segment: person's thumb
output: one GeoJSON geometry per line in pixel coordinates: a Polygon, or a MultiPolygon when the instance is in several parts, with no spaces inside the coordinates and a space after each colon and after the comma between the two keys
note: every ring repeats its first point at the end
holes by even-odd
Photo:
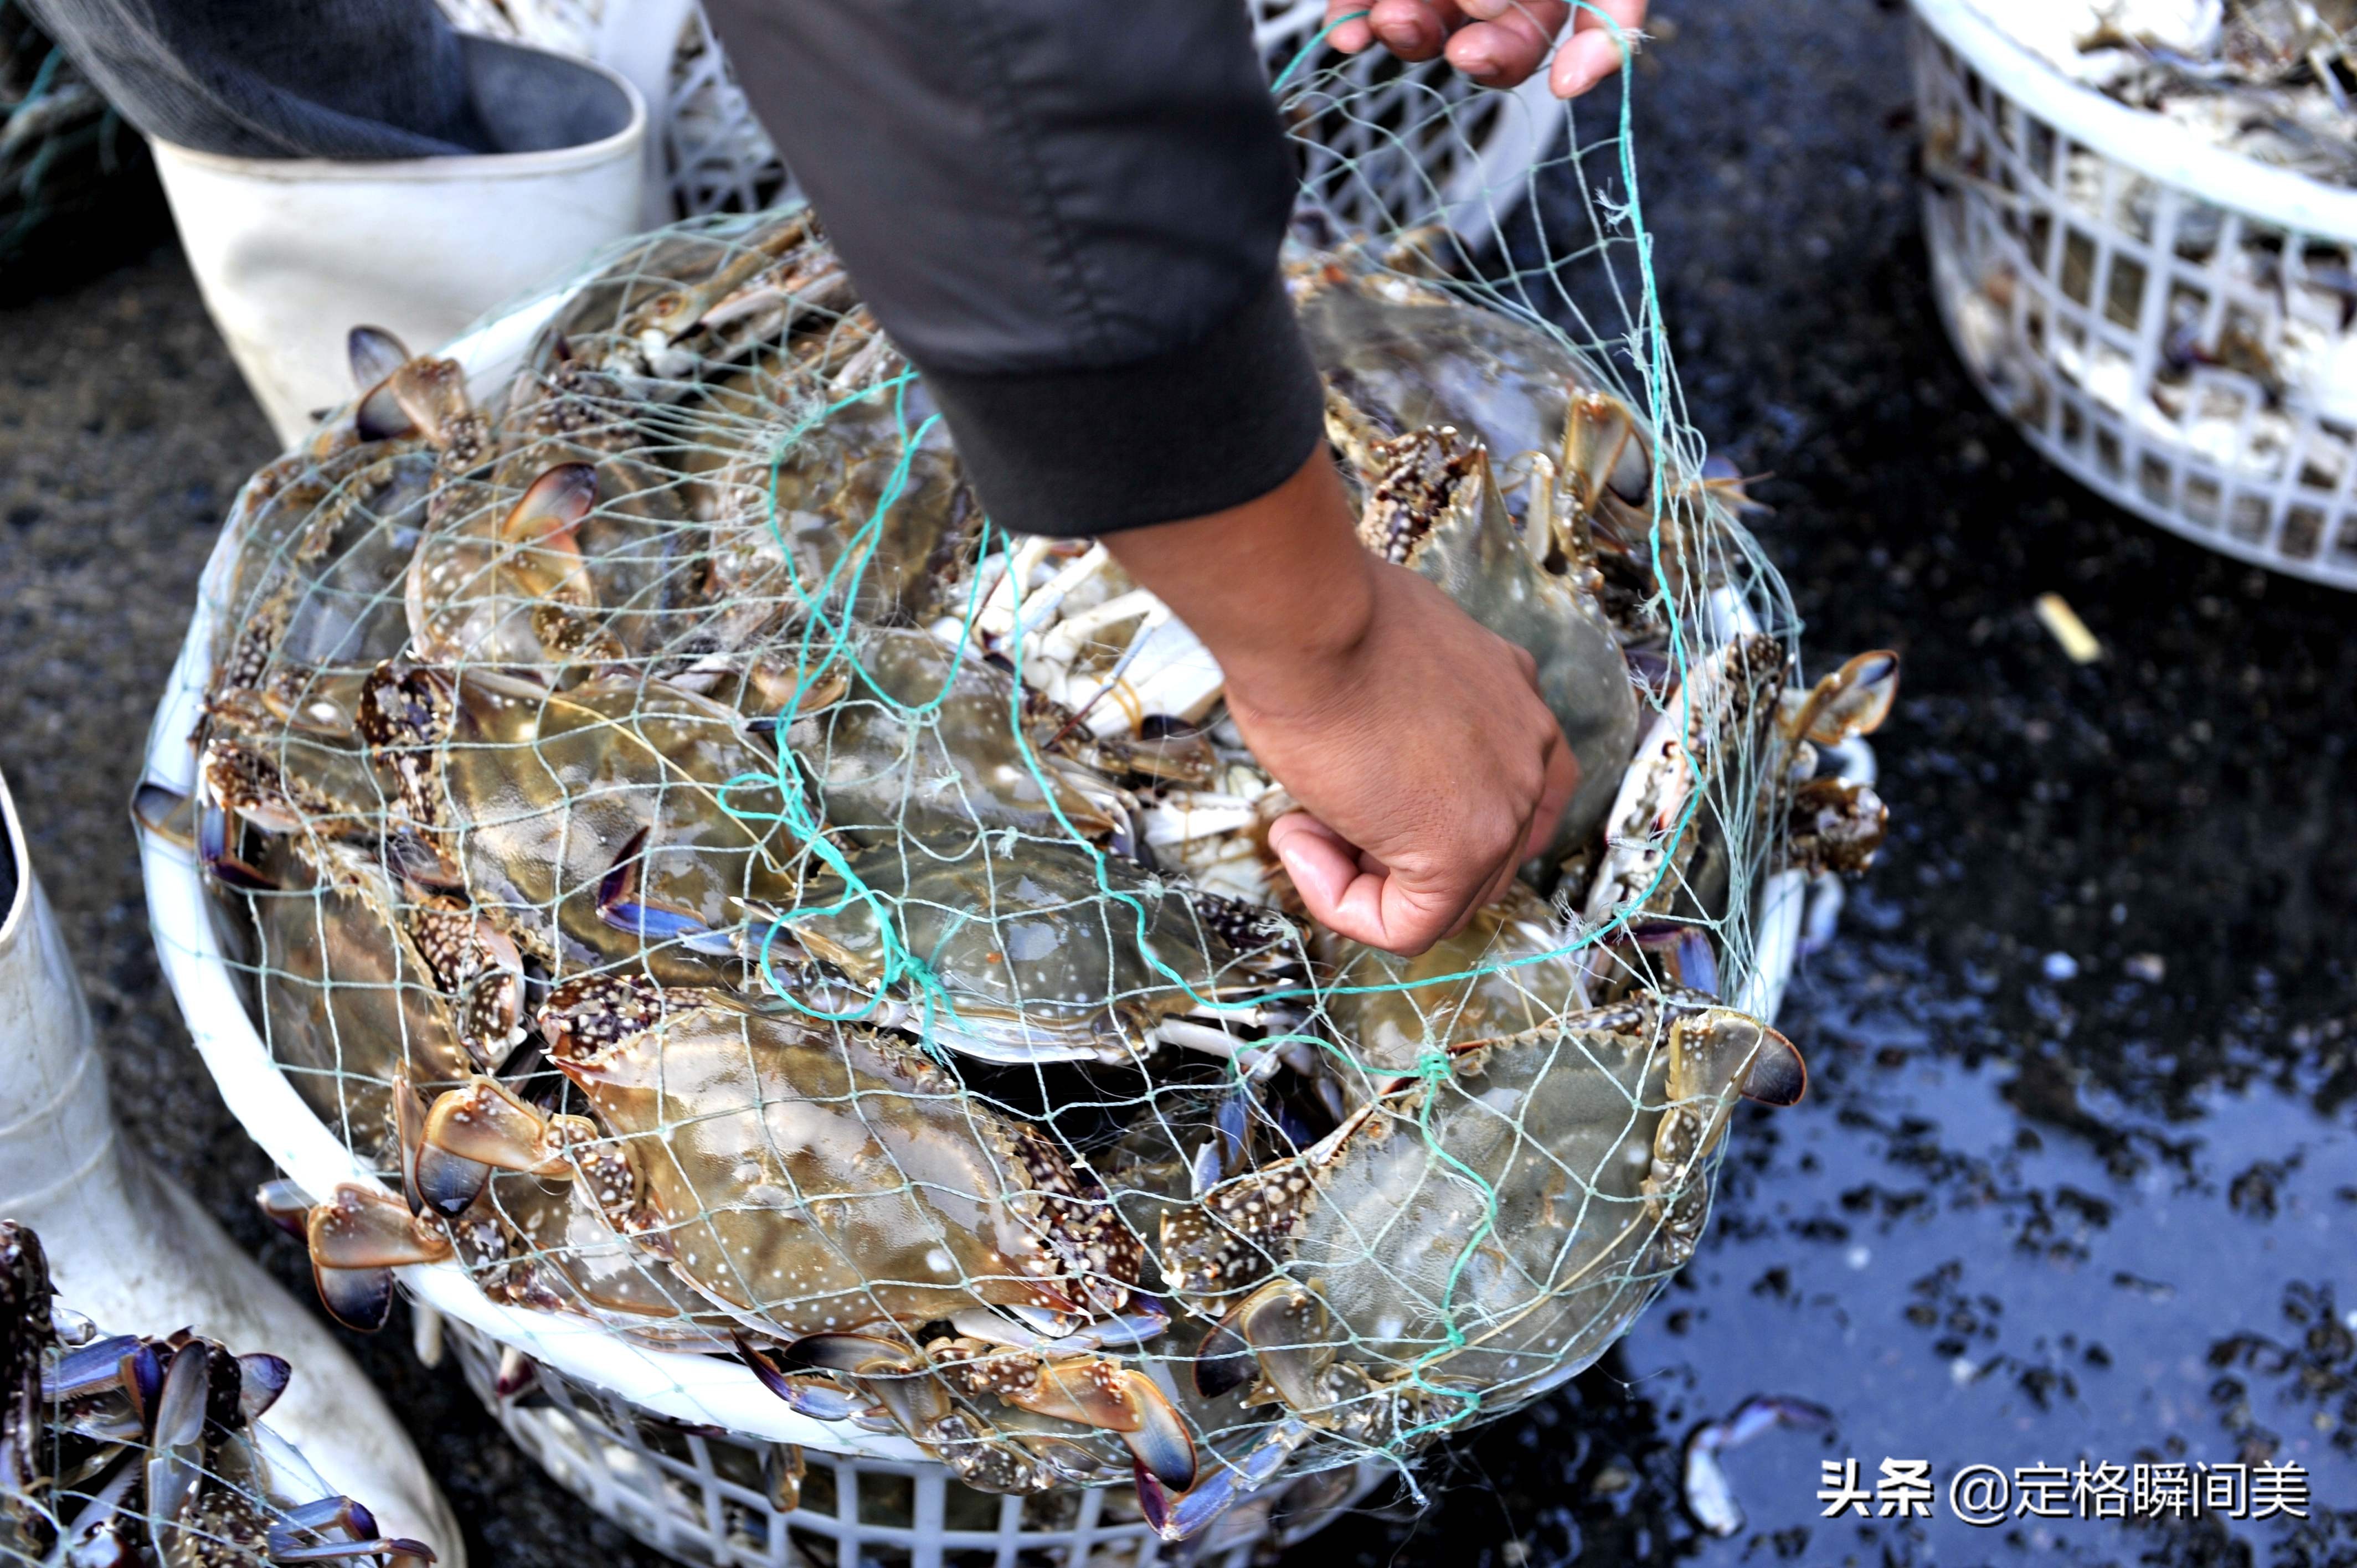
{"type": "Polygon", "coordinates": [[[1269,830],[1269,846],[1288,873],[1308,913],[1316,921],[1337,934],[1404,957],[1422,952],[1448,930],[1457,909],[1437,906],[1429,896],[1413,888],[1324,823],[1304,811],[1279,818],[1269,830]]]}

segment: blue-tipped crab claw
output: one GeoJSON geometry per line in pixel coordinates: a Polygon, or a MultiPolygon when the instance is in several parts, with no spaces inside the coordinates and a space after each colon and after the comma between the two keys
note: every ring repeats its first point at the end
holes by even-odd
{"type": "Polygon", "coordinates": [[[390,1314],[393,1292],[393,1267],[440,1261],[452,1255],[448,1240],[412,1215],[404,1202],[371,1188],[345,1183],[309,1211],[307,1230],[316,1284],[324,1305],[340,1323],[363,1333],[382,1329],[390,1314]]]}
{"type": "Polygon", "coordinates": [[[1017,1305],[992,1308],[967,1308],[950,1315],[950,1324],[962,1337],[1049,1357],[1082,1355],[1104,1348],[1142,1347],[1168,1331],[1171,1314],[1166,1303],[1139,1292],[1130,1293],[1125,1312],[1115,1316],[1092,1320],[1074,1329],[1059,1315],[1017,1305]]]}
{"type": "Polygon", "coordinates": [[[299,1240],[307,1236],[307,1218],[313,1202],[307,1192],[296,1182],[283,1176],[264,1184],[255,1190],[255,1201],[264,1215],[285,1233],[299,1240]]]}
{"type": "Polygon", "coordinates": [[[283,1393],[291,1380],[291,1364],[283,1358],[269,1353],[251,1353],[237,1357],[240,1372],[240,1405],[242,1412],[248,1422],[257,1420],[270,1409],[283,1393]]]}
{"type": "Polygon", "coordinates": [[[44,1401],[64,1406],[59,1423],[63,1429],[104,1442],[130,1442],[144,1437],[161,1389],[165,1369],[154,1347],[134,1337],[121,1336],[100,1340],[68,1352],[42,1373],[41,1391],[44,1401]]]}
{"type": "Polygon", "coordinates": [[[447,1216],[463,1213],[480,1194],[494,1168],[558,1178],[570,1177],[576,1170],[567,1153],[574,1144],[596,1138],[596,1125],[576,1115],[548,1116],[528,1104],[496,1079],[479,1076],[438,1097],[426,1115],[414,1167],[419,1195],[426,1206],[447,1216]]]}
{"type": "Polygon", "coordinates": [[[1198,1534],[1230,1508],[1273,1479],[1313,1430],[1298,1419],[1286,1418],[1239,1460],[1224,1464],[1211,1476],[1189,1488],[1168,1487],[1142,1463],[1136,1468],[1135,1482],[1142,1510],[1150,1527],[1166,1541],[1178,1542],[1198,1534]]]}
{"type": "Polygon", "coordinates": [[[363,441],[379,441],[407,434],[416,427],[387,383],[411,357],[401,340],[384,328],[363,325],[351,328],[347,339],[348,357],[354,381],[361,394],[353,412],[354,433],[363,441]]]}
{"type": "Polygon", "coordinates": [[[765,1388],[801,1414],[821,1421],[831,1422],[849,1419],[866,1408],[870,1402],[825,1380],[792,1374],[779,1364],[772,1353],[737,1335],[735,1341],[739,1356],[765,1388]]]}
{"type": "Polygon", "coordinates": [[[646,833],[643,829],[627,843],[611,868],[600,879],[597,908],[600,921],[649,945],[676,945],[699,953],[726,957],[737,952],[737,939],[734,930],[716,930],[692,913],[643,896],[640,885],[646,833]]]}
{"type": "Polygon", "coordinates": [[[176,1520],[192,1498],[202,1477],[202,1438],[211,1391],[213,1353],[209,1344],[199,1340],[184,1345],[173,1356],[154,1410],[151,1444],[145,1468],[145,1499],[156,1517],[176,1520]]]}
{"type": "Polygon", "coordinates": [[[326,1542],[272,1550],[270,1562],[284,1564],[339,1561],[362,1557],[383,1557],[397,1563],[432,1563],[437,1560],[432,1550],[421,1542],[405,1538],[377,1538],[368,1540],[326,1542]]]}
{"type": "Polygon", "coordinates": [[[231,815],[210,799],[200,798],[197,807],[196,849],[199,863],[211,876],[230,886],[250,892],[280,892],[280,885],[232,852],[230,846],[231,815]]]}

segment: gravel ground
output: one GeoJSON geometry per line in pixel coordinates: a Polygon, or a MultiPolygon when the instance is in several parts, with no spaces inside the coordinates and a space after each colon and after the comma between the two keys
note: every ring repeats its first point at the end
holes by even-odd
{"type": "MultiPolygon", "coordinates": [[[[1313,1552],[1372,1563],[2017,1562],[2323,1564],[2357,1563],[2357,1153],[2350,929],[2357,879],[2357,795],[2349,783],[2357,603],[2225,562],[2115,512],[2046,469],[1971,391],[1933,319],[1909,171],[1903,13],[1858,0],[1778,7],[1673,4],[1634,105],[1641,175],[1668,319],[1695,422],[1760,483],[1763,543],[1788,576],[1818,657],[1888,644],[1908,660],[1902,708],[1879,738],[1894,841],[1787,1009],[1814,1079],[1803,1107],[1739,1122],[1711,1238],[1669,1296],[1605,1363],[1534,1412],[1463,1443],[1428,1474],[1438,1501],[1417,1520],[1371,1513],[1339,1525],[1313,1552]],[[1949,1520],[1821,1520],[1813,1496],[1825,1458],[2013,1466],[2274,1456],[2308,1466],[2319,1502],[2305,1526],[2023,1520],[1979,1532],[1949,1520]],[[1679,1504],[1678,1447],[1689,1430],[1758,1392],[1810,1401],[1832,1412],[1832,1432],[1775,1431],[1727,1461],[1749,1526],[1728,1541],[1706,1538],[1679,1504]],[[2107,648],[2096,665],[2070,665],[2029,608],[2048,589],[2067,595],[2107,648]]],[[[272,445],[170,250],[0,312],[0,747],[106,1038],[118,1107],[141,1141],[296,1288],[308,1290],[298,1251],[254,1219],[247,1195],[266,1174],[197,1065],[152,959],[124,810],[144,733],[226,500],[272,445]]],[[[476,1562],[508,1568],[651,1561],[550,1485],[497,1434],[451,1376],[421,1373],[392,1335],[357,1342],[469,1524],[476,1562]]]]}

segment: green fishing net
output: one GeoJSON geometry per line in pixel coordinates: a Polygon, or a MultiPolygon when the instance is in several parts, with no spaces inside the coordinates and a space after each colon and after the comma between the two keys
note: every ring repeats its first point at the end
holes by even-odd
{"type": "Polygon", "coordinates": [[[1405,74],[1352,79],[1304,58],[1276,83],[1304,172],[1285,277],[1327,382],[1327,430],[1371,549],[1433,581],[1531,656],[1584,776],[1552,845],[1468,929],[1413,960],[1365,949],[1308,921],[1266,842],[1290,801],[1227,717],[1211,654],[1097,542],[1010,537],[982,509],[942,420],[804,209],[690,221],[609,251],[565,289],[502,314],[448,360],[355,332],[356,401],[242,493],[210,578],[195,838],[254,1027],[293,1089],[384,1180],[316,1195],[306,1221],[323,1297],[349,1323],[383,1322],[397,1264],[456,1261],[489,1297],[679,1355],[731,1358],[823,1434],[897,1432],[986,1491],[1135,1482],[1149,1520],[1182,1537],[1281,1474],[1415,1455],[1437,1437],[1529,1403],[1598,1359],[1693,1251],[1738,1099],[1789,1104],[1804,1081],[1798,1053],[1768,1026],[1807,887],[1871,858],[1884,816],[1857,761],[1896,685],[1884,653],[1803,679],[1789,599],[1738,516],[1751,503],[1684,418],[1658,314],[1626,122],[1504,95],[1449,96],[1405,74]]]}

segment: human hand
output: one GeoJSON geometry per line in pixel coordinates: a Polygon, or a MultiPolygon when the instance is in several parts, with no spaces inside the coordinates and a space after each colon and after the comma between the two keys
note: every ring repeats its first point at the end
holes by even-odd
{"type": "Polygon", "coordinates": [[[1105,542],[1134,576],[1162,596],[1221,660],[1229,710],[1257,758],[1303,808],[1274,824],[1269,840],[1311,917],[1337,933],[1398,954],[1415,954],[1458,929],[1505,890],[1520,863],[1545,844],[1577,783],[1578,767],[1536,689],[1531,656],[1467,617],[1440,589],[1409,570],[1384,563],[1360,545],[1331,461],[1322,452],[1275,493],[1227,514],[1110,535],[1105,542]]]}
{"type": "Polygon", "coordinates": [[[1368,15],[1336,26],[1328,39],[1340,52],[1356,55],[1379,41],[1404,60],[1423,61],[1442,54],[1463,74],[1485,86],[1517,86],[1539,68],[1570,12],[1573,29],[1555,52],[1548,74],[1551,91],[1564,100],[1579,96],[1621,67],[1621,48],[1606,18],[1621,29],[1633,51],[1648,0],[1591,0],[1594,9],[1565,0],[1327,0],[1328,22],[1362,11],[1368,15]]]}

